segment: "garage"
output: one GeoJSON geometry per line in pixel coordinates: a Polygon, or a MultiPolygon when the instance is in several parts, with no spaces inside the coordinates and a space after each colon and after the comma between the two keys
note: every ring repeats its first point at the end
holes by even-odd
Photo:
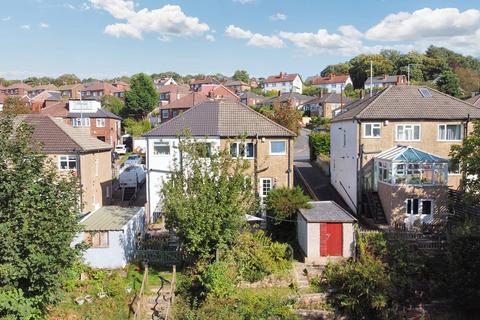
{"type": "Polygon", "coordinates": [[[333,201],[310,201],[311,208],[305,209],[300,209],[297,215],[297,237],[299,245],[304,254],[305,263],[310,264],[324,264],[333,259],[353,257],[354,253],[354,224],[356,220],[352,215],[333,201]]]}

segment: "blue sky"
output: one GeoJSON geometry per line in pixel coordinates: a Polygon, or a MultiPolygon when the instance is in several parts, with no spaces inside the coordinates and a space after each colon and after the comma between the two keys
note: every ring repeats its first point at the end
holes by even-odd
{"type": "Polygon", "coordinates": [[[301,73],[304,77],[319,73],[326,65],[347,60],[356,54],[376,52],[383,48],[394,48],[404,51],[414,50],[422,51],[430,44],[445,46],[462,53],[480,56],[480,0],[449,0],[354,0],[334,1],[312,0],[120,0],[19,0],[3,1],[0,13],[0,77],[23,78],[32,75],[57,76],[64,73],[74,73],[82,77],[104,78],[143,72],[149,73],[173,70],[179,73],[223,73],[230,76],[236,69],[245,69],[255,76],[265,76],[283,71],[301,73]]]}

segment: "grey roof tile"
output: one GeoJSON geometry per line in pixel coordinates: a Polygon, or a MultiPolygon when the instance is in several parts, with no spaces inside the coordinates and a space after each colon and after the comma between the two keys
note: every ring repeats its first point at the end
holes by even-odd
{"type": "Polygon", "coordinates": [[[302,215],[306,220],[308,222],[353,222],[357,220],[345,210],[333,201],[312,201],[308,203],[312,206],[308,209],[301,209],[299,210],[302,215]]]}

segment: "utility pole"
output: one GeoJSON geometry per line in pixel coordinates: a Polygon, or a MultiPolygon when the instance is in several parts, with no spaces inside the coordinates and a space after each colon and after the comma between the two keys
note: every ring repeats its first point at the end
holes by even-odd
{"type": "Polygon", "coordinates": [[[408,64],[407,67],[407,85],[410,85],[410,68],[411,64],[408,64]]]}
{"type": "Polygon", "coordinates": [[[373,93],[373,62],[374,61],[370,60],[370,97],[372,97],[373,93]]]}

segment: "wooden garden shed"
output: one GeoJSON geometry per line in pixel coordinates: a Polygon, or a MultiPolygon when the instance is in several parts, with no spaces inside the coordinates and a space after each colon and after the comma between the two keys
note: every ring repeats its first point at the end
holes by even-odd
{"type": "Polygon", "coordinates": [[[344,257],[346,258],[354,256],[354,224],[356,220],[354,217],[336,203],[332,201],[312,201],[310,209],[300,209],[297,216],[297,238],[299,245],[302,250],[307,264],[325,264],[329,259],[333,258],[344,257]]]}

